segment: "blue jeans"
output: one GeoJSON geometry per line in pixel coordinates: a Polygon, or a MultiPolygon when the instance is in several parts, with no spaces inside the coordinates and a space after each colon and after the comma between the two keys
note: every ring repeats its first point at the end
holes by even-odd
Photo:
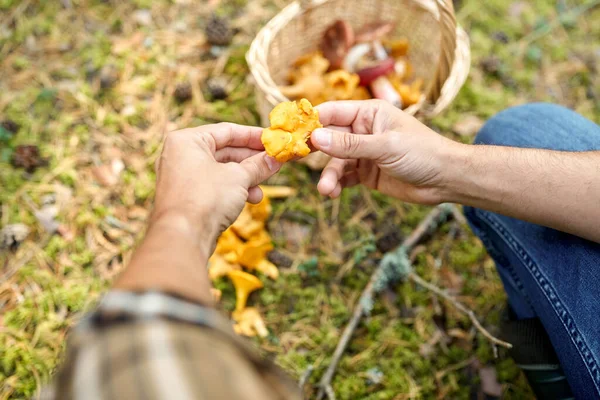
{"type": "MultiPolygon", "coordinates": [[[[548,334],[573,392],[577,399],[600,399],[600,244],[548,228],[483,210],[466,207],[465,213],[473,230],[483,242],[495,263],[508,297],[508,301],[519,319],[539,317],[548,334]]],[[[549,104],[530,104],[505,110],[488,121],[475,139],[476,144],[548,149],[568,151],[581,151],[600,150],[600,126],[565,108],[549,104]]],[[[574,193],[571,201],[578,202],[574,193]]]]}

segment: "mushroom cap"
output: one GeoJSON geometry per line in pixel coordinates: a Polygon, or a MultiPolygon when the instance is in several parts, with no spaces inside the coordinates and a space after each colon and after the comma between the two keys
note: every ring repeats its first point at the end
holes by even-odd
{"type": "Polygon", "coordinates": [[[283,102],[279,104],[273,109],[269,115],[271,127],[264,129],[261,137],[261,141],[268,155],[275,158],[278,162],[285,162],[297,157],[304,157],[310,153],[310,149],[306,143],[314,129],[322,127],[319,121],[319,115],[317,110],[313,108],[310,102],[304,98],[296,102],[283,102]]]}
{"type": "Polygon", "coordinates": [[[349,73],[348,71],[342,69],[333,71],[324,76],[327,83],[327,89],[333,96],[333,100],[346,100],[350,99],[355,90],[358,85],[360,80],[358,75],[349,73]]]}
{"type": "Polygon", "coordinates": [[[366,24],[360,29],[355,38],[356,42],[369,42],[380,39],[391,32],[395,26],[395,22],[378,21],[366,24]]]}
{"type": "Polygon", "coordinates": [[[247,300],[249,295],[255,290],[263,287],[262,282],[258,278],[253,275],[240,271],[231,271],[228,275],[235,287],[236,297],[236,306],[235,311],[241,312],[246,306],[247,300]]]}
{"type": "Polygon", "coordinates": [[[230,272],[242,269],[239,265],[228,262],[221,256],[217,254],[213,254],[208,261],[209,267],[208,272],[209,278],[213,281],[221,277],[226,275],[230,272]]]}
{"type": "Polygon", "coordinates": [[[236,220],[231,226],[232,230],[239,236],[242,238],[247,239],[259,231],[264,228],[264,222],[254,220],[250,211],[246,205],[236,220]]]}
{"type": "Polygon", "coordinates": [[[343,20],[337,20],[325,30],[320,46],[320,50],[330,63],[330,69],[333,70],[340,68],[348,51],[355,41],[354,36],[354,32],[349,23],[343,20]]]}
{"type": "Polygon", "coordinates": [[[232,270],[227,273],[227,275],[237,289],[235,290],[245,289],[248,293],[263,287],[262,282],[255,276],[251,274],[242,271],[236,270],[232,270]]]}
{"type": "Polygon", "coordinates": [[[217,241],[217,244],[215,249],[215,253],[224,255],[233,251],[237,251],[243,243],[241,239],[234,232],[230,226],[221,234],[217,241]]]}
{"type": "Polygon", "coordinates": [[[233,319],[238,323],[234,325],[234,331],[238,334],[251,337],[256,336],[264,337],[268,336],[268,330],[258,310],[253,307],[248,307],[241,311],[234,311],[232,315],[233,319]]]}
{"type": "Polygon", "coordinates": [[[370,84],[379,77],[384,76],[394,71],[395,61],[391,57],[386,59],[378,62],[375,65],[361,69],[362,70],[357,71],[357,74],[360,78],[360,83],[362,86],[366,86],[370,84]]]}
{"type": "Polygon", "coordinates": [[[261,238],[257,238],[257,240],[253,241],[249,241],[245,243],[238,254],[238,260],[240,264],[247,268],[251,269],[255,269],[259,265],[260,261],[266,258],[268,252],[273,249],[271,241],[265,242],[265,240],[261,238]]]}
{"type": "Polygon", "coordinates": [[[247,206],[251,215],[255,220],[264,221],[268,218],[271,213],[272,209],[270,201],[267,196],[263,196],[263,198],[260,202],[256,204],[252,204],[248,203],[247,206]]]}

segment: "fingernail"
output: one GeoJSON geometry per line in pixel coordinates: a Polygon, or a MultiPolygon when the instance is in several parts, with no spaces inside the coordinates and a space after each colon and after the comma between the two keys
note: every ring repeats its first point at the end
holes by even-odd
{"type": "Polygon", "coordinates": [[[278,162],[273,158],[267,155],[266,157],[265,155],[265,161],[268,167],[271,171],[276,171],[280,168],[282,164],[278,162]]]}
{"type": "Polygon", "coordinates": [[[324,129],[316,129],[312,134],[313,139],[314,137],[315,144],[319,145],[319,147],[321,147],[326,148],[330,146],[332,140],[332,136],[330,132],[324,129]]]}

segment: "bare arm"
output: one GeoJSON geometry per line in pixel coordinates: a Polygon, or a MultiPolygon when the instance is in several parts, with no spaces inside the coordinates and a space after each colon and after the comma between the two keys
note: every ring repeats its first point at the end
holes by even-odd
{"type": "Polygon", "coordinates": [[[595,241],[600,243],[600,152],[567,152],[494,146],[467,145],[454,142],[434,132],[414,118],[386,103],[378,101],[327,102],[318,107],[322,124],[333,128],[314,131],[310,139],[316,148],[334,157],[323,171],[318,187],[321,194],[337,198],[343,188],[359,183],[405,201],[424,204],[435,204],[443,202],[454,202],[484,209],[550,227],[595,241]]]}
{"type": "Polygon", "coordinates": [[[451,156],[446,169],[444,201],[449,201],[484,209],[560,230],[600,243],[600,152],[563,152],[546,150],[493,146],[462,145],[457,147],[451,156]]]}

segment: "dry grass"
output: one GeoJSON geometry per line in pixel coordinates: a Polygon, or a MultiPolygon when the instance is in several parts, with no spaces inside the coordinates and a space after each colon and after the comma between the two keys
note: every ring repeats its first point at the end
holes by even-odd
{"type": "MultiPolygon", "coordinates": [[[[286,2],[265,0],[157,1],[64,0],[51,2],[0,0],[0,120],[12,119],[22,127],[12,139],[0,138],[0,226],[21,221],[33,230],[16,253],[0,253],[0,399],[31,397],[56,367],[68,327],[96,301],[130,257],[135,244],[142,234],[154,188],[153,164],[165,131],[222,120],[255,125],[257,120],[243,56],[255,31],[286,2]],[[211,9],[228,18],[238,31],[231,46],[212,57],[202,29],[211,9]],[[8,164],[14,147],[20,144],[37,144],[50,164],[29,175],[8,164]],[[49,235],[33,214],[49,193],[55,197],[62,234],[49,235]],[[215,75],[226,78],[230,95],[227,101],[211,102],[203,84],[206,78],[215,75]],[[180,104],[172,97],[177,84],[190,83],[193,99],[180,104]]],[[[299,377],[310,363],[316,368],[309,383],[316,383],[380,254],[376,246],[381,237],[399,241],[392,232],[408,233],[426,213],[428,208],[406,205],[362,189],[353,189],[334,202],[319,197],[313,184],[317,176],[301,166],[288,164],[272,182],[300,188],[297,197],[276,202],[270,227],[279,250],[293,259],[293,265],[252,299],[265,315],[271,336],[255,344],[292,374],[299,377]]],[[[598,64],[599,9],[575,16],[577,1],[486,1],[464,0],[457,15],[472,39],[473,67],[469,81],[449,111],[428,123],[457,140],[470,141],[472,137],[456,135],[466,118],[484,119],[507,106],[524,102],[546,100],[568,105],[596,121],[600,119],[598,64]]],[[[507,398],[529,397],[529,391],[510,360],[492,358],[489,343],[474,338],[468,319],[411,284],[403,284],[383,295],[356,334],[332,384],[339,398],[400,399],[429,398],[465,398],[478,388],[478,365],[495,364],[507,398]],[[369,383],[370,370],[382,372],[381,383],[369,383]]],[[[448,224],[413,253],[418,273],[453,290],[492,330],[505,298],[493,266],[478,240],[464,229],[447,245],[448,224]],[[447,252],[438,270],[435,261],[447,252]]],[[[232,290],[227,282],[220,282],[226,311],[233,306],[232,290]]]]}

